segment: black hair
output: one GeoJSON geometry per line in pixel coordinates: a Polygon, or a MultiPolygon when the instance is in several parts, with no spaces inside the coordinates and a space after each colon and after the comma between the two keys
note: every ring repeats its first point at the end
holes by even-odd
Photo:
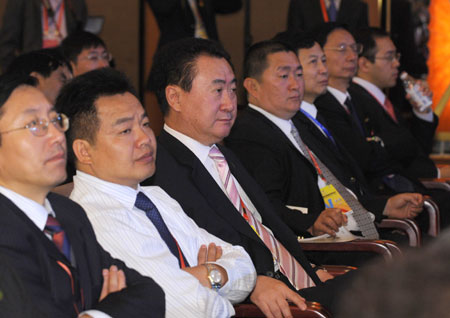
{"type": "Polygon", "coordinates": [[[64,57],[61,52],[58,48],[52,48],[48,49],[42,49],[33,51],[20,55],[14,59],[8,67],[5,73],[14,73],[19,74],[28,75],[33,72],[35,72],[41,75],[45,78],[49,77],[53,72],[61,66],[66,66],[71,72],[72,70],[70,64],[64,57]]]}
{"type": "Polygon", "coordinates": [[[328,36],[334,31],[340,29],[344,30],[350,33],[351,33],[348,28],[346,24],[339,23],[335,22],[327,22],[329,23],[324,23],[316,27],[312,32],[314,35],[316,42],[318,42],[321,47],[323,48],[326,43],[328,39],[328,36]]]}
{"type": "Polygon", "coordinates": [[[310,32],[298,31],[284,31],[286,32],[281,32],[276,35],[272,40],[278,41],[290,46],[294,50],[298,53],[298,49],[308,49],[313,47],[316,42],[313,36],[310,32]]]}
{"type": "Polygon", "coordinates": [[[107,96],[112,96],[118,94],[130,93],[137,97],[136,91],[128,79],[122,72],[109,68],[102,68],[85,73],[75,78],[63,87],[57,98],[55,105],[56,110],[68,116],[71,122],[70,127],[66,134],[68,145],[69,162],[74,163],[75,159],[71,145],[75,139],[82,139],[87,140],[92,143],[95,143],[95,138],[99,128],[99,120],[97,115],[96,102],[100,97],[107,96]]]}
{"type": "Polygon", "coordinates": [[[359,57],[364,57],[373,63],[375,62],[375,57],[377,50],[376,39],[381,38],[389,37],[389,33],[382,29],[374,27],[369,27],[371,28],[366,28],[358,30],[355,34],[355,38],[356,42],[363,44],[363,49],[359,57]]]}
{"type": "Polygon", "coordinates": [[[78,31],[69,35],[62,41],[61,46],[61,50],[65,58],[69,61],[75,63],[77,62],[78,55],[85,49],[103,47],[106,49],[106,45],[102,39],[96,35],[92,33],[84,31],[78,31]]]}
{"type": "MultiPolygon", "coordinates": [[[[36,87],[38,83],[37,78],[27,75],[11,73],[6,73],[0,76],[0,119],[3,115],[3,107],[12,94],[18,87],[23,86],[29,86],[36,87]]],[[[1,134],[0,136],[0,146],[1,144],[1,134]]]]}
{"type": "Polygon", "coordinates": [[[250,77],[254,78],[259,79],[263,72],[268,67],[268,63],[267,59],[268,55],[280,52],[292,52],[296,54],[294,50],[287,44],[279,41],[269,40],[258,42],[250,47],[247,52],[244,61],[244,78],[250,77]]]}
{"type": "Polygon", "coordinates": [[[169,108],[165,93],[165,90],[168,85],[176,85],[188,92],[192,89],[192,83],[197,73],[196,64],[198,58],[203,55],[219,58],[224,58],[230,65],[233,68],[229,54],[223,48],[218,42],[203,39],[193,38],[187,38],[171,42],[162,47],[154,56],[153,65],[150,75],[150,79],[149,86],[150,90],[155,92],[163,115],[167,115],[169,108]]]}

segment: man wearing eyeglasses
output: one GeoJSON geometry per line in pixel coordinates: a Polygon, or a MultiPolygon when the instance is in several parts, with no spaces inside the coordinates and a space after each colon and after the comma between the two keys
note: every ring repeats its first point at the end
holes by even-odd
{"type": "MultiPolygon", "coordinates": [[[[27,293],[36,317],[91,317],[95,318],[116,317],[163,317],[165,312],[164,293],[155,282],[126,267],[123,262],[113,259],[97,242],[92,228],[82,208],[68,199],[48,192],[66,178],[66,143],[64,133],[69,128],[69,121],[65,115],[57,113],[40,90],[36,89],[37,80],[29,76],[5,75],[0,78],[0,212],[0,262],[8,262],[16,271],[27,293]]],[[[0,311],[2,318],[6,314],[0,311]]]]}
{"type": "Polygon", "coordinates": [[[112,55],[108,51],[106,45],[102,39],[92,33],[83,31],[79,31],[70,35],[64,39],[61,45],[62,52],[71,65],[73,70],[73,76],[75,77],[92,70],[110,66],[110,63],[113,59],[112,55]]]}
{"type": "MultiPolygon", "coordinates": [[[[407,173],[415,177],[430,178],[447,175],[447,167],[439,171],[428,156],[431,152],[432,141],[438,122],[437,116],[433,113],[431,108],[421,109],[407,96],[412,106],[413,114],[410,128],[400,113],[390,101],[383,91],[396,85],[397,78],[399,74],[400,56],[392,40],[386,32],[376,27],[359,31],[356,35],[358,40],[365,44],[358,60],[358,72],[349,89],[351,95],[355,97],[356,102],[370,120],[370,129],[383,140],[385,148],[391,157],[401,164],[407,173]]],[[[425,82],[420,82],[424,93],[430,97],[431,93],[425,82]]]]}

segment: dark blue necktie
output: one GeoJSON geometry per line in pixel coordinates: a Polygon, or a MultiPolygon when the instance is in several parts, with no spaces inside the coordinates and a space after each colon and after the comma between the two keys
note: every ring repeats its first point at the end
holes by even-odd
{"type": "Polygon", "coordinates": [[[347,97],[344,103],[346,106],[348,110],[350,115],[357,126],[362,136],[365,137],[365,133],[361,122],[354,108],[354,106],[350,98],[348,97],[347,97]]]}
{"type": "Polygon", "coordinates": [[[164,240],[172,254],[177,257],[181,268],[185,267],[189,267],[189,265],[183,254],[176,241],[170,232],[161,216],[161,215],[157,208],[151,200],[143,193],[139,192],[136,199],[135,206],[139,209],[144,211],[149,219],[150,219],[158,231],[162,239],[164,240]],[[179,258],[181,253],[182,260],[179,258]],[[183,266],[183,261],[184,263],[185,266],[183,266]]]}
{"type": "Polygon", "coordinates": [[[330,4],[328,8],[328,17],[330,22],[335,22],[337,18],[337,9],[334,0],[330,0],[330,4]]]}
{"type": "Polygon", "coordinates": [[[44,230],[47,233],[52,237],[52,240],[57,247],[66,257],[70,262],[71,256],[71,250],[69,242],[67,237],[63,229],[58,221],[53,216],[49,214],[47,220],[44,230]]]}

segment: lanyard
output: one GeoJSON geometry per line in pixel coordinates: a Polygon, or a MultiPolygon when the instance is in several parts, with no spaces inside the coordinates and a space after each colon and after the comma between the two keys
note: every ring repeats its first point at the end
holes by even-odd
{"type": "Polygon", "coordinates": [[[320,178],[326,183],[327,183],[327,181],[323,175],[323,174],[317,162],[315,157],[312,153],[308,147],[306,147],[306,148],[315,168],[320,178]]]}
{"type": "Polygon", "coordinates": [[[324,21],[325,22],[329,22],[329,19],[326,6],[324,0],[320,0],[321,9],[324,21]]]}
{"type": "MultiPolygon", "coordinates": [[[[61,29],[63,16],[65,8],[64,2],[63,0],[55,10],[55,14],[57,14],[57,22],[54,14],[52,18],[54,24],[55,24],[56,33],[61,39],[62,35],[60,29],[61,29]]],[[[48,32],[49,26],[49,19],[47,7],[48,6],[52,5],[48,2],[47,3],[43,2],[44,8],[43,12],[44,18],[44,32],[46,35],[49,31],[48,32]]]]}
{"type": "Polygon", "coordinates": [[[303,109],[300,109],[303,114],[304,114],[320,128],[333,143],[334,144],[336,145],[336,143],[333,137],[326,127],[324,126],[315,118],[303,109]]]}

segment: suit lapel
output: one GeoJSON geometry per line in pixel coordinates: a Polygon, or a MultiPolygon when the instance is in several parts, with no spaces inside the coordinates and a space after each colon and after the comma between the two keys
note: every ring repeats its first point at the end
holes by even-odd
{"type": "MultiPolygon", "coordinates": [[[[91,301],[93,298],[91,294],[92,292],[92,284],[91,277],[96,276],[91,274],[91,268],[101,269],[101,264],[96,264],[92,266],[90,262],[95,260],[98,258],[88,257],[90,251],[95,246],[86,246],[86,240],[80,227],[78,222],[72,218],[70,213],[67,213],[67,208],[60,201],[56,199],[54,194],[49,194],[48,198],[50,201],[57,218],[64,230],[68,238],[75,258],[76,268],[71,271],[77,274],[76,278],[83,293],[83,297],[86,302],[84,307],[87,308],[93,307],[91,301]]],[[[64,259],[66,264],[71,266],[65,258],[64,259]]]]}
{"type": "MultiPolygon", "coordinates": [[[[226,221],[239,232],[263,244],[263,243],[236,209],[228,198],[220,188],[212,177],[197,157],[185,146],[179,141],[164,130],[159,137],[159,141],[166,147],[175,159],[182,165],[191,171],[192,182],[193,182],[198,190],[211,207],[226,221]]],[[[235,175],[233,171],[235,167],[234,163],[228,162],[231,172],[235,175]]]]}

